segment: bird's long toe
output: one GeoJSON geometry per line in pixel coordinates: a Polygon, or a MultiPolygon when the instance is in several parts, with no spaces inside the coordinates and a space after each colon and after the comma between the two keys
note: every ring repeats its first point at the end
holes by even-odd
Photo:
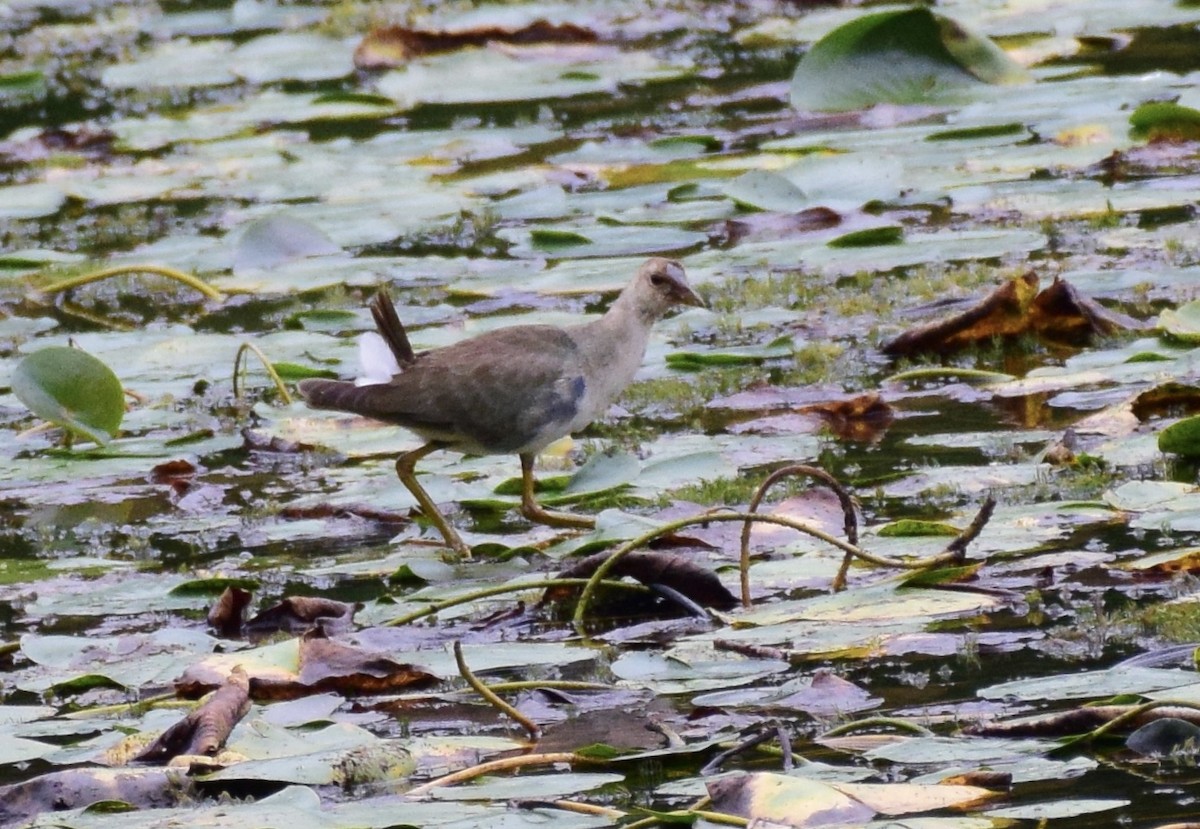
{"type": "Polygon", "coordinates": [[[535,502],[523,502],[521,508],[522,516],[533,522],[553,527],[590,529],[595,527],[595,518],[590,516],[583,516],[569,513],[546,510],[535,502]]]}

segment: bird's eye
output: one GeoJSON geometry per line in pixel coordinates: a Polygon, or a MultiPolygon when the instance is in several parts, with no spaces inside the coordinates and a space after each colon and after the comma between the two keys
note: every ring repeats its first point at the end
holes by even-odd
{"type": "Polygon", "coordinates": [[[669,281],[667,277],[660,273],[655,273],[650,278],[650,282],[654,287],[661,288],[667,285],[669,281]]]}

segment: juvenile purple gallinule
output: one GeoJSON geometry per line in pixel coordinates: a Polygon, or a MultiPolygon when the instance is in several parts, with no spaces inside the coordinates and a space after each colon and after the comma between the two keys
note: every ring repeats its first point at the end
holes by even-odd
{"type": "Polygon", "coordinates": [[[643,359],[652,326],[676,305],[704,306],[677,261],[654,257],[646,262],[601,318],[574,326],[518,325],[489,332],[445,347],[414,354],[388,294],[380,292],[371,306],[376,325],[396,364],[390,378],[364,385],[347,381],[312,379],[300,381],[299,390],[311,407],[351,412],[407,428],[427,442],[398,458],[396,472],[451,548],[468,557],[471,552],[415,477],[415,463],[438,448],[473,454],[518,454],[522,468],[522,513],[527,519],[554,526],[594,527],[593,518],[547,511],[535,501],[533,470],[535,455],[555,440],[580,430],[604,413],[634,377],[643,359]]]}

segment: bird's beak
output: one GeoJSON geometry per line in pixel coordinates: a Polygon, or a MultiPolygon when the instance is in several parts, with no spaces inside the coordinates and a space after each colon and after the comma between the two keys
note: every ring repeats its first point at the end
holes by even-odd
{"type": "Polygon", "coordinates": [[[678,284],[675,291],[673,293],[673,297],[678,304],[688,306],[703,308],[707,308],[706,304],[700,296],[689,286],[685,284],[678,284]]]}

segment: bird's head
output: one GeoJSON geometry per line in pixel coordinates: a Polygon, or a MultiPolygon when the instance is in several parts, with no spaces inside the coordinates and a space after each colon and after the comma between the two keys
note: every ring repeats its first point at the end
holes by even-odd
{"type": "Polygon", "coordinates": [[[705,303],[688,283],[684,269],[678,261],[654,256],[641,265],[634,279],[624,292],[621,299],[631,301],[640,317],[652,322],[662,318],[672,308],[679,305],[705,307],[705,303]]]}

